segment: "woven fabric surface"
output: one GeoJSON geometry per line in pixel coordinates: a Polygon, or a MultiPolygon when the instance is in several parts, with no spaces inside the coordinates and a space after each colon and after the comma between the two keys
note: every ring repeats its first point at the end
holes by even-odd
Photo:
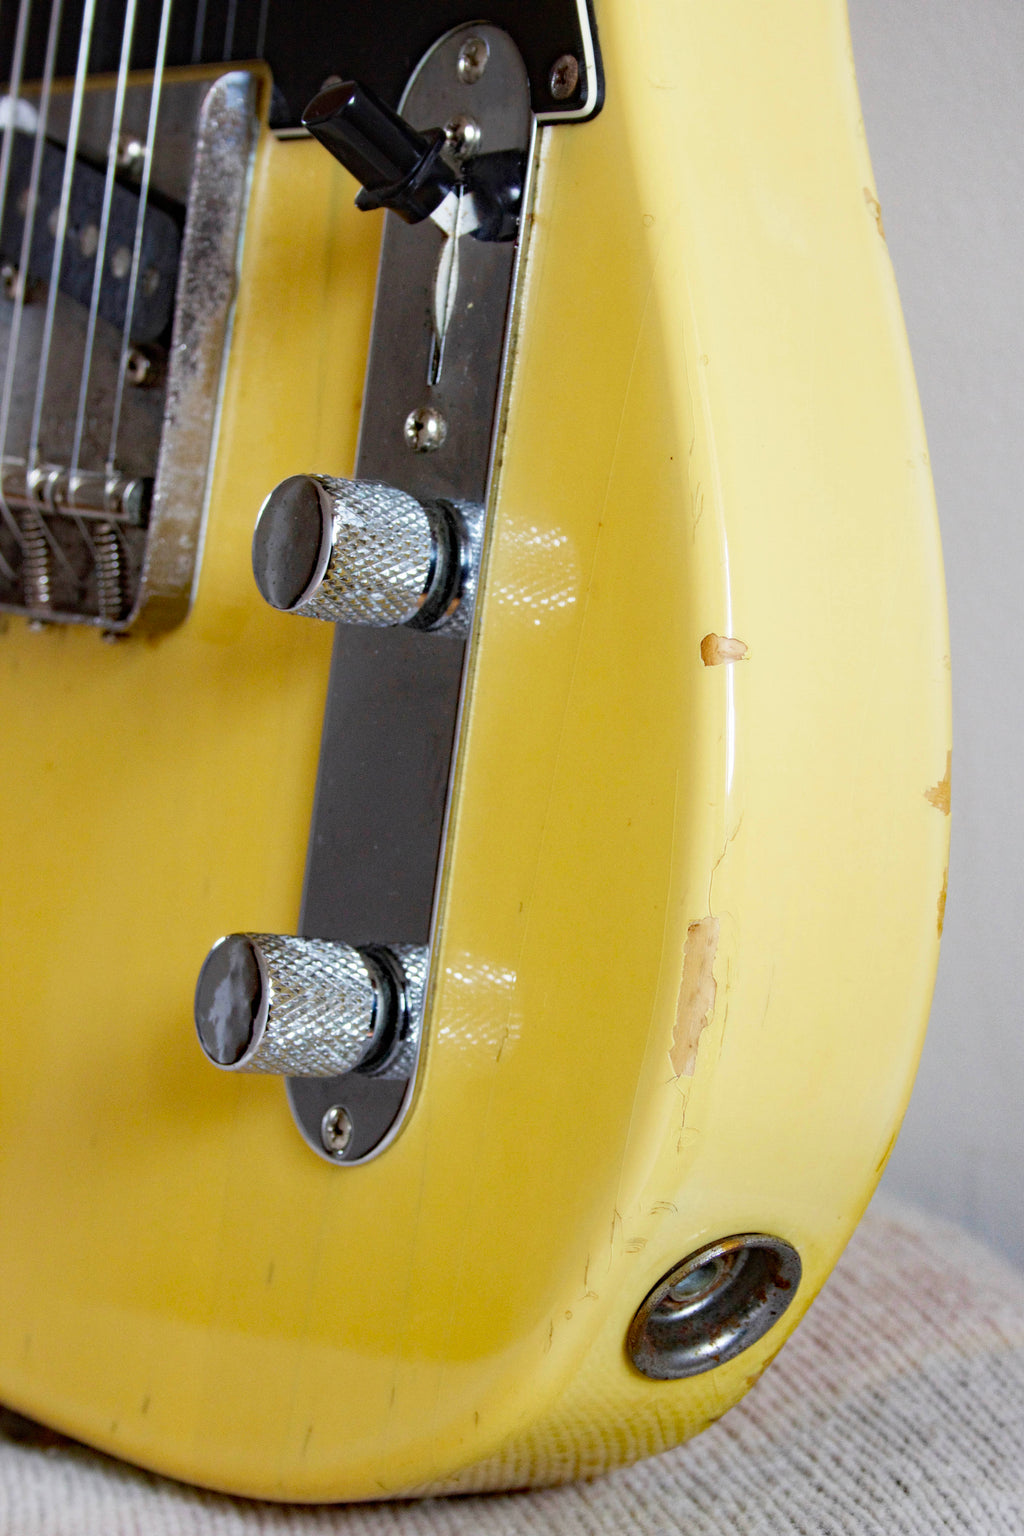
{"type": "Polygon", "coordinates": [[[486,1536],[540,1532],[563,1536],[677,1533],[690,1536],[1024,1536],[1024,1279],[958,1229],[888,1202],[876,1201],[803,1327],[743,1403],[696,1440],[654,1459],[585,1484],[533,1492],[357,1507],[305,1508],[261,1504],[194,1491],[50,1437],[28,1435],[12,1421],[0,1441],[0,1536],[391,1536],[486,1536]]]}

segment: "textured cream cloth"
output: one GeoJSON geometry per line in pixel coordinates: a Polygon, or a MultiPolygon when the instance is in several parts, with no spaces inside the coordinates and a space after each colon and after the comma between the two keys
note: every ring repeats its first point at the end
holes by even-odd
{"type": "Polygon", "coordinates": [[[559,1536],[621,1536],[627,1533],[691,1536],[1024,1536],[1024,1280],[958,1229],[878,1200],[794,1340],[742,1404],[693,1443],[590,1483],[534,1492],[358,1507],[304,1508],[258,1504],[190,1490],[74,1446],[0,1438],[0,1536],[387,1536],[485,1536],[541,1532],[559,1536]]]}

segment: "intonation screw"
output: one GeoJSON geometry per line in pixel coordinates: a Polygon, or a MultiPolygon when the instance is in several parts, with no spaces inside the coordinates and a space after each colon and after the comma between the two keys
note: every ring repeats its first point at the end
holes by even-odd
{"type": "Polygon", "coordinates": [[[428,406],[411,411],[404,422],[404,437],[407,447],[418,453],[427,453],[435,451],[444,443],[447,433],[447,423],[442,414],[432,407],[428,406]]]}
{"type": "Polygon", "coordinates": [[[339,1156],[345,1152],[351,1141],[353,1133],[353,1123],[348,1111],[341,1105],[333,1105],[324,1113],[321,1123],[321,1140],[325,1149],[334,1155],[339,1156]]]}
{"type": "Polygon", "coordinates": [[[460,80],[468,85],[477,82],[485,71],[489,56],[489,46],[485,38],[475,36],[467,39],[460,50],[457,67],[460,80]]]}
{"type": "Polygon", "coordinates": [[[551,96],[558,101],[565,100],[572,96],[578,86],[580,70],[578,60],[572,54],[564,54],[558,58],[552,66],[549,77],[549,88],[551,96]]]}

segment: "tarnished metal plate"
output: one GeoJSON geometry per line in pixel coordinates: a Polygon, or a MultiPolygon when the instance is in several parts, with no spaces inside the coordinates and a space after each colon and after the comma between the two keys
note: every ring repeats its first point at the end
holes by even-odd
{"type": "MultiPolygon", "coordinates": [[[[441,634],[339,625],[336,630],[299,933],[354,944],[420,945],[429,943],[460,706],[465,643],[441,634]]],[[[438,376],[434,351],[433,297],[444,236],[429,220],[413,226],[388,213],[384,233],[355,476],[384,482],[420,498],[486,504],[518,245],[460,237],[458,286],[438,376]],[[445,418],[444,442],[432,452],[413,452],[405,428],[410,413],[431,410],[445,418]]],[[[431,128],[469,112],[482,127],[481,152],[531,149],[533,127],[527,71],[511,37],[494,27],[477,26],[452,32],[429,53],[411,81],[401,109],[415,128],[431,128]],[[457,64],[463,44],[471,37],[484,37],[489,51],[487,68],[473,85],[462,81],[457,64]]],[[[358,1161],[385,1146],[408,1105],[413,1076],[397,1101],[392,1083],[380,1092],[357,1072],[335,1082],[333,1100],[347,1108],[359,1133],[343,1162],[358,1161]],[[367,1115],[374,1135],[365,1139],[367,1115]]],[[[317,1150],[324,1087],[312,1092],[296,1078],[289,1083],[289,1098],[305,1137],[317,1150]]]]}
{"type": "MultiPolygon", "coordinates": [[[[164,630],[181,621],[189,608],[201,532],[250,162],[256,134],[256,82],[249,72],[238,71],[210,80],[164,80],[148,192],[184,221],[172,324],[154,344],[142,347],[99,308],[91,335],[86,285],[76,297],[63,281],[50,306],[47,283],[15,270],[0,304],[0,369],[6,370],[0,432],[0,608],[43,622],[93,623],[109,633],[164,630]]],[[[105,87],[84,91],[75,161],[103,163],[109,149],[115,92],[105,87]]],[[[152,92],[148,83],[133,83],[125,89],[121,140],[145,139],[152,92]]],[[[48,136],[69,136],[72,114],[69,91],[61,88],[51,98],[45,124],[48,136]]],[[[88,250],[98,237],[92,217],[75,220],[73,205],[66,240],[88,250]]],[[[34,222],[56,226],[58,190],[40,184],[34,222]]],[[[128,264],[132,250],[115,232],[106,244],[106,265],[128,264]]],[[[34,112],[40,94],[26,87],[21,106],[34,112]]]]}

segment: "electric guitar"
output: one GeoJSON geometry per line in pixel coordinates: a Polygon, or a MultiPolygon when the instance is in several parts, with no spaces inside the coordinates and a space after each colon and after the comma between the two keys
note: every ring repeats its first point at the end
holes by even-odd
{"type": "Polygon", "coordinates": [[[754,1383],[822,1286],[885,1167],[909,1093],[931,992],[945,897],[949,796],[949,677],[942,576],[925,438],[859,112],[842,0],[599,0],[594,17],[581,0],[341,4],[190,0],[23,0],[0,16],[0,618],[3,1050],[0,1083],[0,1401],[109,1452],[208,1487],[276,1500],[355,1500],[555,1483],[649,1455],[702,1429],[754,1383]]]}

